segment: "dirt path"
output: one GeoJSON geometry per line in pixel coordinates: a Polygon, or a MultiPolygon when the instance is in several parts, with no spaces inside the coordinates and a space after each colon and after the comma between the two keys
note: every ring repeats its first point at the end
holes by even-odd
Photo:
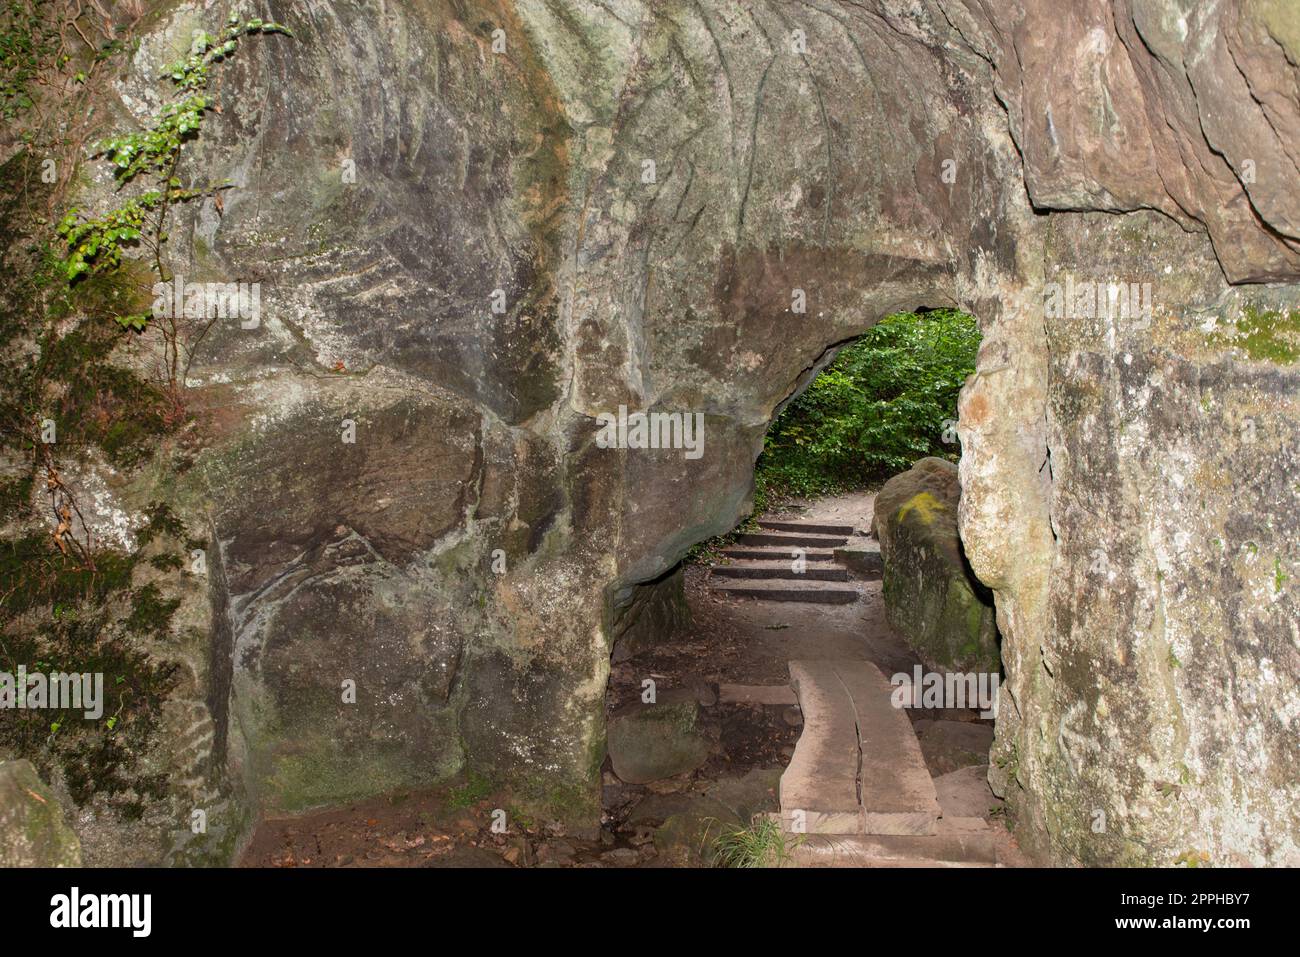
{"type": "MultiPolygon", "coordinates": [[[[888,674],[910,670],[918,661],[904,641],[887,625],[879,582],[852,576],[848,584],[861,593],[860,601],[845,605],[828,605],[737,600],[718,594],[709,588],[709,568],[691,565],[686,571],[686,589],[693,620],[689,631],[634,659],[635,667],[616,666],[617,677],[639,691],[639,675],[651,664],[680,683],[696,676],[709,681],[745,684],[785,684],[789,679],[788,662],[793,659],[861,658],[871,661],[888,674]]],[[[874,493],[856,492],[777,510],[764,517],[805,521],[831,521],[866,529],[870,525],[874,493]]]]}

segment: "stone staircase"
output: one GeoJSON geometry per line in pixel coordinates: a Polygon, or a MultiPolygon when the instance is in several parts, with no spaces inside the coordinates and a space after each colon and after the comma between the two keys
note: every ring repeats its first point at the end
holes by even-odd
{"type": "MultiPolygon", "coordinates": [[[[759,520],[759,531],[739,535],[734,545],[722,551],[729,564],[713,566],[710,582],[715,591],[731,596],[772,601],[847,604],[858,600],[860,592],[849,584],[849,557],[880,552],[875,543],[857,534],[854,526],[811,522],[759,520]]],[[[872,564],[868,557],[862,565],[872,564]]]]}
{"type": "Polygon", "coordinates": [[[994,835],[983,818],[945,814],[906,712],[892,706],[890,683],[872,663],[862,660],[790,661],[791,682],[804,716],[803,732],[780,783],[780,825],[793,836],[792,862],[804,866],[996,866],[994,835]]]}

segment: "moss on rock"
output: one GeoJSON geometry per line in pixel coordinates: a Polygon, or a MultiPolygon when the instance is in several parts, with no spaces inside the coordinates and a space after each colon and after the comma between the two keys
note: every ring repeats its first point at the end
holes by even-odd
{"type": "Polygon", "coordinates": [[[961,493],[955,464],[934,457],[918,460],[912,469],[889,480],[876,497],[874,522],[884,564],[883,594],[888,618],[927,665],[937,670],[998,672],[1000,665],[992,596],[974,576],[963,554],[957,526],[957,508],[961,493]]]}
{"type": "Polygon", "coordinates": [[[0,762],[0,867],[77,867],[81,865],[80,843],[75,833],[64,823],[61,805],[27,760],[0,762]]]}

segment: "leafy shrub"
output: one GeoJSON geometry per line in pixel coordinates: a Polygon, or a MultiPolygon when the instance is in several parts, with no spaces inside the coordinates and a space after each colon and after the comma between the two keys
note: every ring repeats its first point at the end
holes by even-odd
{"type": "Polygon", "coordinates": [[[885,318],[863,336],[842,349],[802,395],[789,404],[770,427],[757,467],[757,500],[782,495],[820,495],[868,485],[908,468],[917,458],[934,455],[955,459],[960,451],[950,430],[961,386],[974,369],[980,337],[974,318],[957,310],[944,309],[915,313],[898,313],[885,318]]]}

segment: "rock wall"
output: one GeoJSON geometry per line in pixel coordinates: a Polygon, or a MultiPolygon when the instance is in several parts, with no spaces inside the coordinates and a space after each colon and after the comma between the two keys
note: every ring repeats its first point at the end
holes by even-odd
{"type": "MultiPolygon", "coordinates": [[[[209,681],[230,686],[226,764],[253,808],[302,808],[440,778],[467,766],[508,785],[526,802],[575,821],[595,822],[610,644],[630,588],[666,573],[694,542],[727,529],[745,510],[754,458],[771,415],[829,349],[901,307],[959,304],[980,317],[986,343],[962,401],[962,536],[977,574],[996,591],[1007,679],[998,732],[999,777],[1027,843],[1053,861],[1170,863],[1188,851],[1226,862],[1297,862],[1295,531],[1295,365],[1276,318],[1238,343],[1226,321],[1296,306],[1296,287],[1268,284],[1300,279],[1296,13],[1282,2],[954,0],[873,0],[857,3],[422,0],[410,3],[267,3],[297,40],[249,44],[226,69],[221,116],[195,148],[195,163],[238,186],[172,231],[177,268],[193,281],[261,281],[263,314],[257,328],[218,324],[189,373],[213,436],[197,467],[166,488],[211,534],[219,557],[209,681]],[[1151,283],[1152,320],[1083,334],[1074,319],[1045,315],[1045,294],[1066,278],[1151,283]],[[703,413],[705,454],[596,447],[596,416],[619,408],[703,413]]],[[[150,102],[152,77],[223,4],[165,3],[120,90],[123,122],[150,102]]]]}
{"type": "Polygon", "coordinates": [[[962,396],[962,419],[968,457],[963,463],[963,533],[975,569],[996,591],[1006,673],[992,780],[1024,814],[1023,831],[1044,855],[1082,863],[1167,864],[1191,861],[1253,865],[1297,862],[1297,756],[1292,745],[1297,702],[1294,519],[1298,495],[1294,426],[1300,374],[1288,334],[1232,335],[1228,320],[1280,310],[1275,329],[1295,314],[1295,288],[1223,289],[1209,245],[1155,213],[1116,218],[1097,214],[1054,216],[1048,225],[1043,264],[1052,273],[1153,276],[1154,318],[1115,321],[1049,317],[1044,450],[1039,452],[1038,489],[994,488],[1000,474],[996,412],[1024,399],[1022,389],[983,375],[962,396]],[[1045,509],[1049,532],[1029,550],[1021,536],[1036,506],[1045,509]]]}

